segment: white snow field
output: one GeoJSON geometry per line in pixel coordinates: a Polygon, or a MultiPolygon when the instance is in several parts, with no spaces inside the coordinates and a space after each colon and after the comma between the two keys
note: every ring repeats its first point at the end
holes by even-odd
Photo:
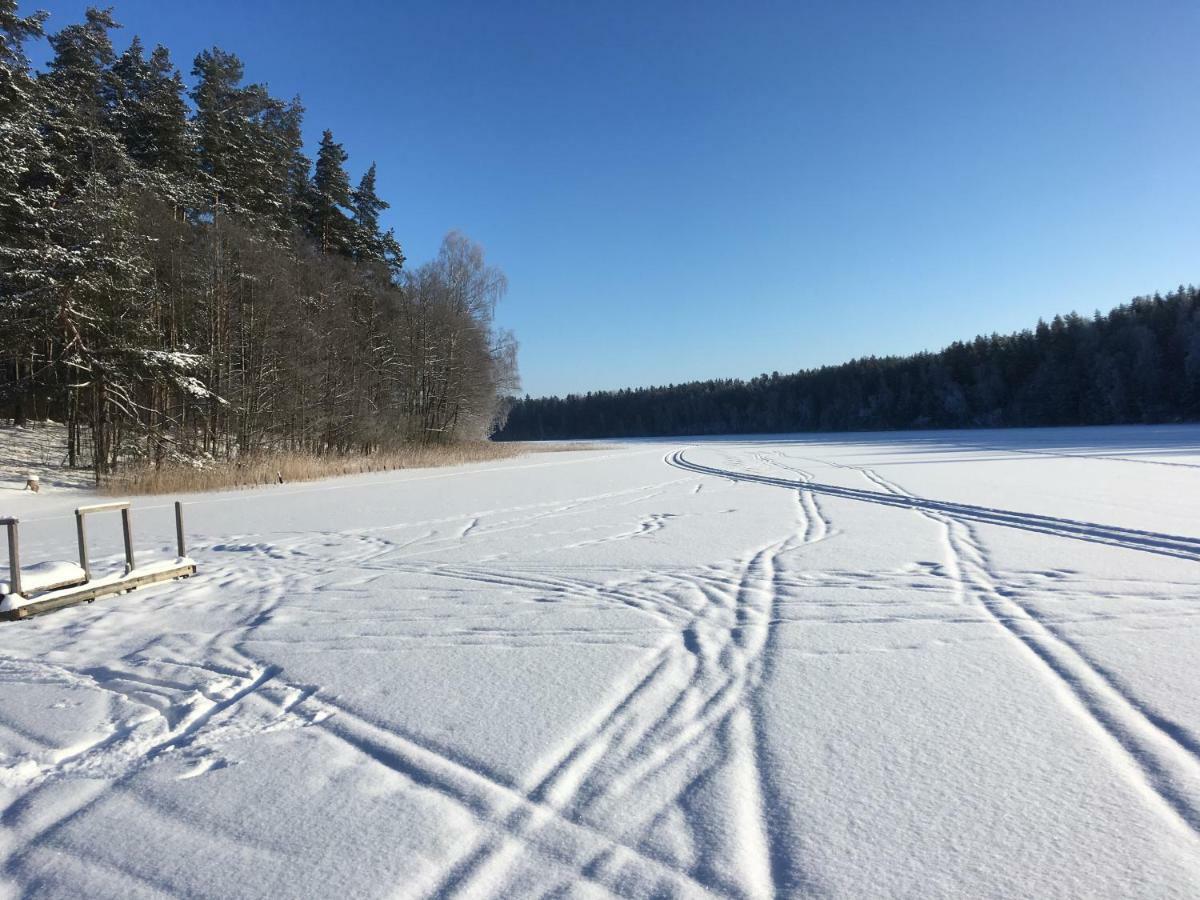
{"type": "MultiPolygon", "coordinates": [[[[633,443],[446,470],[411,471],[184,498],[198,576],[0,628],[0,886],[14,897],[148,897],[1190,897],[1200,897],[1200,428],[1183,426],[803,436],[633,443]]],[[[0,513],[20,515],[25,560],[73,559],[75,489],[0,493],[0,513]]],[[[175,555],[167,498],[135,502],[134,533],[145,561],[175,555]]],[[[119,527],[94,524],[96,569],[119,564],[119,527]]]]}

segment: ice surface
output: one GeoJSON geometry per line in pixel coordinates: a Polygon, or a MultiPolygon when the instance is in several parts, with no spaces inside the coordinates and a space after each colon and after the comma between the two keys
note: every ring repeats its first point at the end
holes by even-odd
{"type": "MultiPolygon", "coordinates": [[[[30,896],[819,896],[852,897],[1200,896],[1200,519],[1200,427],[787,436],[628,444],[443,470],[392,473],[187,498],[186,516],[197,577],[0,628],[0,805],[4,805],[3,889],[30,896]]],[[[23,546],[70,556],[69,512],[85,494],[6,496],[22,523],[23,546]]],[[[151,497],[134,504],[138,545],[171,557],[171,505],[151,497]]],[[[118,565],[119,545],[111,535],[96,565],[118,565]]]]}

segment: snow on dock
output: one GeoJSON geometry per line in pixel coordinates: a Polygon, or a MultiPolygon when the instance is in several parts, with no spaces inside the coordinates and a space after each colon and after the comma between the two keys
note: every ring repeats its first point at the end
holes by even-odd
{"type": "MultiPolygon", "coordinates": [[[[64,561],[44,561],[30,565],[23,565],[21,571],[21,587],[24,592],[45,592],[61,586],[79,584],[85,580],[84,570],[78,564],[64,561]]],[[[0,611],[14,607],[7,605],[16,598],[12,596],[14,592],[13,587],[7,580],[0,580],[0,611]]]]}

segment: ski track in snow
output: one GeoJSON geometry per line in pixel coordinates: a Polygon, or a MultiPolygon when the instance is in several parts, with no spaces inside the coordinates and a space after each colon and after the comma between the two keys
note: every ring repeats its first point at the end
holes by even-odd
{"type": "MultiPolygon", "coordinates": [[[[753,452],[713,444],[720,466],[695,462],[684,449],[671,450],[662,462],[685,475],[581,495],[338,530],[227,536],[196,547],[205,564],[184,591],[210,591],[233,621],[203,639],[155,631],[152,618],[130,619],[126,603],[57,614],[64,638],[49,660],[10,649],[0,659],[0,687],[50,688],[104,707],[101,722],[67,744],[0,708],[0,738],[15,751],[0,760],[0,789],[10,801],[0,818],[4,880],[14,893],[38,885],[41,849],[54,846],[113,796],[128,796],[155,767],[171,762],[176,779],[216,778],[226,767],[242,765],[246,745],[308,729],[467,816],[474,829],[454,836],[449,856],[403,895],[480,897],[519,893],[554,895],[580,885],[613,896],[796,896],[829,893],[819,862],[805,855],[815,824],[798,817],[773,736],[766,686],[780,667],[823,654],[922,651],[926,642],[841,650],[780,643],[780,622],[816,622],[827,628],[920,623],[965,627],[989,621],[1071,716],[1088,729],[1129,783],[1170,828],[1200,849],[1200,744],[1195,727],[1139,696],[1136,684],[1094,656],[1072,626],[1113,621],[1132,631],[1171,627],[1200,608],[1047,616],[1021,597],[1043,574],[999,571],[979,530],[984,525],[1185,560],[1200,560],[1200,538],[918,497],[870,466],[811,459],[867,481],[868,489],[818,482],[807,461],[770,446],[753,452]],[[289,674],[268,652],[275,630],[302,613],[334,610],[339,596],[371,591],[377,582],[452,598],[441,607],[347,608],[334,630],[307,629],[286,639],[304,653],[425,650],[611,648],[642,652],[600,695],[606,698],[519,778],[440,738],[370,712],[359,701],[289,674]],[[790,494],[790,524],[773,538],[737,555],[686,564],[606,565],[607,554],[628,554],[667,540],[696,518],[735,511],[747,484],[776,488],[790,494]],[[825,509],[832,502],[906,510],[939,528],[941,562],[916,561],[899,570],[828,566],[832,541],[852,532],[825,509]],[[568,611],[608,610],[635,618],[574,624],[569,617],[541,627],[470,607],[478,593],[568,611]],[[881,612],[875,593],[945,598],[949,583],[954,602],[881,612]],[[109,641],[122,653],[69,665],[72,640],[109,641]],[[132,646],[121,620],[143,629],[132,646]],[[558,565],[564,553],[597,562],[558,565]],[[90,629],[72,614],[92,614],[90,629]]],[[[79,867],[151,892],[176,893],[174,884],[73,844],[79,867]]],[[[1075,593],[1065,575],[1055,589],[1066,599],[1126,601],[1147,589],[1137,578],[1075,593]]],[[[155,814],[185,826],[182,811],[156,806],[155,814]]],[[[1154,590],[1178,594],[1192,585],[1161,580],[1154,590]]]]}

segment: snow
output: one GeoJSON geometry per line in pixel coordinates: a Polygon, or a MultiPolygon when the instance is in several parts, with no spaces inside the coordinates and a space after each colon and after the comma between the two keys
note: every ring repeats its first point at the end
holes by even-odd
{"type": "Polygon", "coordinates": [[[150,365],[175,369],[179,371],[188,371],[196,369],[203,365],[207,358],[202,354],[180,351],[172,351],[138,348],[129,348],[129,352],[137,353],[150,365]]]}
{"type": "MultiPolygon", "coordinates": [[[[45,561],[30,565],[21,565],[21,587],[23,594],[80,582],[86,577],[84,571],[78,564],[62,561],[45,561]]],[[[12,600],[13,587],[7,580],[0,580],[0,610],[12,608],[5,605],[12,600]]]]}
{"type": "Polygon", "coordinates": [[[89,470],[67,468],[66,425],[53,422],[31,422],[22,427],[0,424],[0,517],[13,514],[13,492],[24,492],[28,478],[33,475],[39,482],[42,494],[64,488],[75,490],[85,488],[93,481],[89,470]]]}
{"type": "MultiPolygon", "coordinates": [[[[6,582],[0,582],[0,611],[8,611],[32,604],[58,599],[75,593],[75,588],[84,582],[84,570],[77,565],[66,562],[48,562],[22,567],[22,596],[10,593],[11,586],[6,582]]],[[[113,587],[128,582],[187,566],[196,565],[192,557],[177,557],[173,559],[161,559],[137,566],[126,574],[123,570],[90,579],[85,583],[89,589],[113,587]]]]}
{"type": "MultiPolygon", "coordinates": [[[[447,469],[392,473],[183,498],[195,577],[0,628],[0,788],[3,889],[12,895],[365,896],[1194,896],[1200,895],[1200,520],[1200,426],[751,437],[725,440],[645,441],[447,469]]],[[[70,558],[74,540],[70,511],[89,495],[65,489],[38,495],[4,492],[4,512],[20,516],[26,558],[70,558]]],[[[138,554],[173,559],[172,504],[159,497],[133,503],[138,554]]],[[[97,571],[120,568],[120,529],[95,529],[97,571]]]]}

